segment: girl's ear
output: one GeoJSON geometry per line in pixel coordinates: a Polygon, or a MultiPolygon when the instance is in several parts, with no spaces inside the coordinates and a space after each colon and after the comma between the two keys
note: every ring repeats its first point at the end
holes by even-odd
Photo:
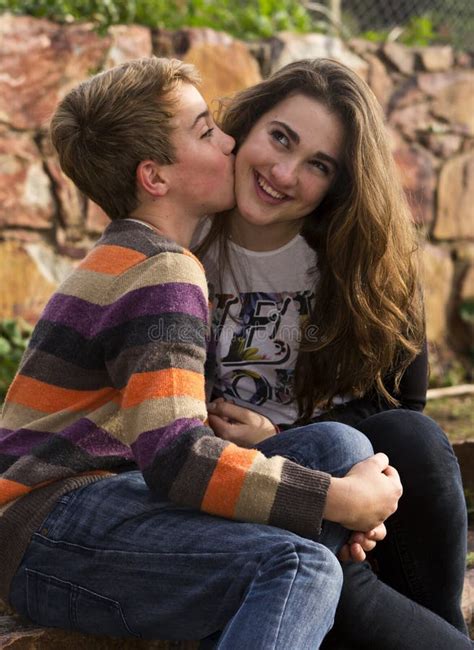
{"type": "Polygon", "coordinates": [[[164,196],[169,190],[169,180],[166,171],[165,166],[159,164],[151,160],[140,161],[136,171],[136,177],[138,188],[140,188],[153,198],[158,198],[164,196]]]}

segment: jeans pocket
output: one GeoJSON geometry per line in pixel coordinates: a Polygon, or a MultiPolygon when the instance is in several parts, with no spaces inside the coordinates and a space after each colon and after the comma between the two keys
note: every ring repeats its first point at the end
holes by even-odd
{"type": "Polygon", "coordinates": [[[27,608],[29,619],[45,627],[57,627],[65,629],[77,630],[85,633],[106,635],[114,637],[139,637],[140,635],[132,631],[125,619],[120,603],[110,598],[101,595],[80,586],[37,571],[26,569],[27,585],[27,608]]]}

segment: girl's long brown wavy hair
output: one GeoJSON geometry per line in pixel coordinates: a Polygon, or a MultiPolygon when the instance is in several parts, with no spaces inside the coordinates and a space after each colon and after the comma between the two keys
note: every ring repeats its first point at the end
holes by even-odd
{"type": "MultiPolygon", "coordinates": [[[[302,420],[310,418],[315,407],[327,408],[336,395],[350,394],[358,397],[374,390],[392,406],[398,403],[387,388],[388,382],[397,388],[404,371],[421,349],[424,336],[424,319],[418,276],[416,233],[391,154],[381,108],[368,85],[346,66],[328,59],[301,60],[287,65],[262,82],[237,94],[224,108],[220,122],[222,129],[236,139],[238,149],[260,117],[289,95],[300,94],[318,100],[341,119],[345,130],[345,148],[340,172],[331,189],[314,211],[306,217],[301,234],[316,252],[319,275],[315,288],[315,308],[304,330],[295,372],[294,393],[302,420]]],[[[215,241],[219,243],[221,269],[228,263],[227,244],[229,228],[229,214],[215,218],[208,234],[196,251],[202,257],[215,241]]]]}

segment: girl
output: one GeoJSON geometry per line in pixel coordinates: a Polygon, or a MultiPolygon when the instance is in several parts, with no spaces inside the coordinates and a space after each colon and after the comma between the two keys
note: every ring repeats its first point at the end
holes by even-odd
{"type": "MultiPolygon", "coordinates": [[[[350,424],[368,436],[376,451],[385,451],[401,476],[405,491],[398,512],[388,521],[388,538],[376,548],[378,578],[368,563],[344,562],[345,583],[333,635],[334,647],[355,646],[388,649],[470,647],[460,607],[466,547],[466,514],[458,465],[447,439],[434,422],[422,415],[428,379],[423,311],[416,258],[416,237],[401,187],[398,182],[379,105],[367,85],[346,67],[329,59],[291,63],[265,81],[235,96],[225,111],[221,128],[236,139],[236,208],[215,219],[198,248],[214,291],[213,316],[216,369],[214,396],[220,398],[211,407],[210,421],[217,434],[242,446],[256,446],[267,455],[282,443],[277,431],[298,424],[330,419],[350,424]]],[[[343,559],[360,559],[374,544],[367,536],[355,536],[343,551],[343,559]]]]}

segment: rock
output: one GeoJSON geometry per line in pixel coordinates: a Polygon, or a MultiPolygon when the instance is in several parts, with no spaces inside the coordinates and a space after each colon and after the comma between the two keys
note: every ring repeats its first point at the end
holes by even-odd
{"type": "Polygon", "coordinates": [[[466,270],[463,276],[462,280],[460,293],[460,297],[462,301],[474,299],[474,265],[471,263],[466,270]]]}
{"type": "Polygon", "coordinates": [[[398,109],[391,112],[388,118],[388,122],[391,126],[400,130],[405,136],[411,140],[417,140],[420,132],[430,131],[433,128],[434,120],[430,113],[430,108],[429,103],[425,102],[419,104],[409,105],[404,108],[398,109]]]}
{"type": "Polygon", "coordinates": [[[83,194],[79,191],[75,185],[61,170],[57,156],[48,138],[41,139],[41,146],[45,167],[51,179],[53,193],[57,204],[59,225],[66,231],[67,239],[74,241],[81,239],[84,233],[86,206],[86,199],[83,194]]]}
{"type": "Polygon", "coordinates": [[[431,97],[436,97],[439,93],[443,91],[448,87],[457,82],[464,81],[470,83],[474,83],[474,74],[470,71],[456,70],[446,72],[428,73],[421,73],[417,75],[417,84],[421,91],[431,97]]]}
{"type": "Polygon", "coordinates": [[[460,51],[455,53],[455,59],[454,63],[456,67],[465,68],[472,68],[474,63],[474,59],[470,53],[466,52],[460,51]]]}
{"type": "Polygon", "coordinates": [[[460,155],[448,161],[443,167],[440,174],[438,190],[438,206],[435,226],[433,232],[434,237],[438,239],[474,239],[474,150],[460,155]]]}
{"type": "Polygon", "coordinates": [[[447,332],[448,310],[452,287],[454,267],[448,251],[442,247],[426,243],[422,250],[422,271],[426,316],[427,338],[430,343],[443,346],[446,340],[447,332]]]}
{"type": "Polygon", "coordinates": [[[231,45],[235,39],[227,33],[214,30],[206,27],[207,28],[187,28],[173,31],[164,29],[160,29],[155,32],[153,36],[153,51],[158,56],[175,56],[179,58],[183,58],[192,47],[198,45],[231,45]]]}
{"type": "Polygon", "coordinates": [[[454,63],[454,53],[452,47],[448,45],[443,46],[432,46],[418,49],[417,53],[424,69],[429,72],[446,71],[452,67],[454,63]]]}
{"type": "Polygon", "coordinates": [[[413,74],[415,67],[415,54],[412,49],[398,43],[392,42],[388,42],[383,45],[382,50],[384,57],[398,70],[405,75],[409,75],[413,74]]]}
{"type": "Polygon", "coordinates": [[[474,77],[470,80],[458,81],[448,86],[439,92],[437,97],[432,107],[433,114],[444,119],[449,122],[461,125],[466,130],[466,134],[474,136],[474,77]]]}
{"type": "Polygon", "coordinates": [[[88,199],[87,206],[86,231],[91,234],[102,234],[103,232],[110,222],[110,220],[106,213],[94,202],[88,199]]]}
{"type": "Polygon", "coordinates": [[[318,33],[298,34],[290,32],[280,32],[274,37],[281,43],[281,50],[274,60],[272,67],[272,72],[278,69],[289,63],[305,58],[317,58],[322,57],[335,59],[352,69],[364,79],[367,79],[368,69],[368,64],[361,58],[349,50],[339,38],[318,33]]]}
{"type": "Polygon", "coordinates": [[[110,68],[133,59],[151,56],[153,51],[152,46],[152,38],[150,29],[137,25],[114,25],[109,28],[108,33],[111,39],[111,45],[104,64],[104,68],[110,68]]]}
{"type": "Polygon", "coordinates": [[[0,285],[2,289],[0,296],[0,318],[11,318],[22,317],[30,323],[36,322],[51,295],[57,287],[56,283],[46,276],[42,267],[38,265],[29,253],[26,246],[14,241],[0,242],[0,285]]]}
{"type": "Polygon", "coordinates": [[[430,226],[434,218],[434,204],[436,181],[434,166],[432,157],[427,151],[417,144],[407,145],[400,138],[393,151],[393,155],[400,173],[401,181],[409,203],[415,223],[426,226],[430,226]]]}
{"type": "Polygon", "coordinates": [[[361,38],[350,38],[347,44],[351,51],[365,59],[367,54],[374,54],[378,51],[380,47],[378,43],[361,38]]]}
{"type": "Polygon", "coordinates": [[[367,54],[365,58],[369,65],[367,79],[368,83],[381,105],[385,108],[393,91],[394,84],[384,65],[376,55],[371,54],[367,54]]]}
{"type": "Polygon", "coordinates": [[[413,76],[408,78],[404,78],[400,84],[398,85],[390,98],[388,109],[390,111],[396,110],[408,107],[414,104],[419,104],[427,100],[424,93],[420,89],[417,83],[417,76],[413,76]]]}
{"type": "Polygon", "coordinates": [[[232,95],[236,92],[261,81],[261,77],[258,65],[256,61],[249,52],[244,43],[235,40],[228,44],[196,44],[191,47],[183,58],[186,62],[195,64],[202,76],[203,82],[200,87],[200,91],[209,104],[215,100],[232,95]]]}
{"type": "Polygon", "coordinates": [[[55,207],[51,190],[51,183],[43,168],[43,163],[38,148],[29,134],[10,131],[0,125],[0,227],[11,226],[41,229],[47,229],[52,227],[55,207]]]}
{"type": "Polygon", "coordinates": [[[464,588],[462,598],[462,612],[470,633],[470,639],[474,638],[474,569],[470,569],[466,571],[464,583],[464,588]]]}
{"type": "Polygon", "coordinates": [[[421,141],[433,154],[440,157],[440,158],[447,159],[460,151],[463,143],[463,139],[460,135],[452,133],[435,133],[431,132],[427,133],[421,134],[421,141]]]}
{"type": "Polygon", "coordinates": [[[52,628],[43,628],[23,623],[18,618],[11,616],[2,616],[0,620],[0,647],[5,650],[108,650],[197,650],[199,642],[189,641],[155,641],[113,638],[102,636],[83,635],[77,632],[68,631],[52,628]]]}
{"type": "Polygon", "coordinates": [[[74,86],[100,67],[107,53],[111,41],[110,37],[100,37],[92,26],[84,23],[76,23],[69,26],[59,25],[49,21],[23,16],[4,14],[0,16],[0,60],[2,60],[2,72],[0,76],[0,120],[18,129],[38,129],[44,126],[51,116],[59,100],[74,86]]]}

